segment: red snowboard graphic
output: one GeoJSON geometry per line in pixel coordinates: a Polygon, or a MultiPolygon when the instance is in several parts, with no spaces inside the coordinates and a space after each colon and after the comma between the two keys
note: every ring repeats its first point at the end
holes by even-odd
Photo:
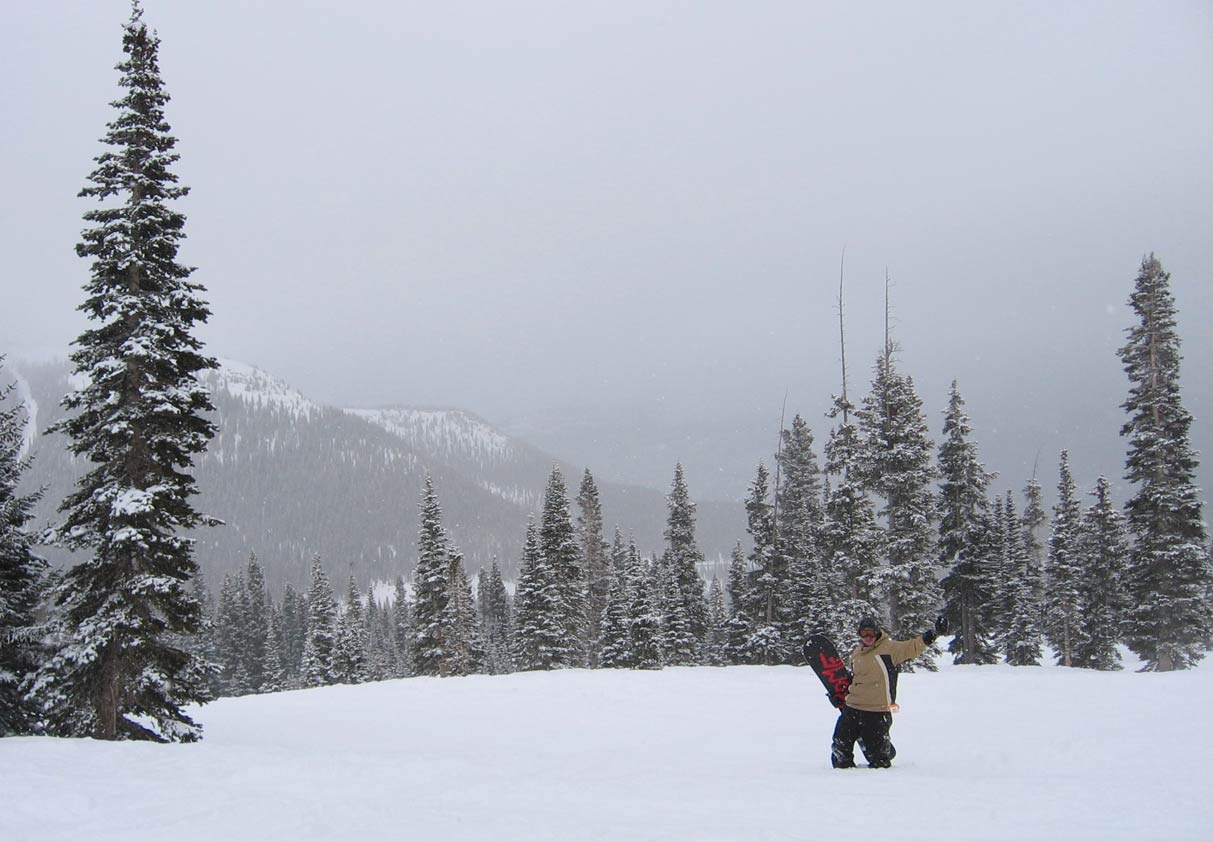
{"type": "Polygon", "coordinates": [[[818,676],[826,689],[830,703],[836,707],[841,707],[844,703],[852,678],[832,641],[824,635],[812,635],[806,642],[804,648],[805,660],[818,676]]]}

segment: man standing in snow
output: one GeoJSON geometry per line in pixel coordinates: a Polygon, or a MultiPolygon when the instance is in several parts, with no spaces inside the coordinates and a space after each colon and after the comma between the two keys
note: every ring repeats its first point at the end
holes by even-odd
{"type": "Polygon", "coordinates": [[[834,768],[851,768],[855,767],[854,746],[857,739],[870,768],[889,768],[896,753],[888,735],[892,722],[892,711],[896,709],[897,665],[920,655],[938,636],[947,632],[948,626],[946,618],[940,617],[933,628],[910,640],[897,641],[882,632],[873,617],[863,617],[858,624],[860,643],[851,654],[853,678],[834,731],[831,760],[834,768]]]}

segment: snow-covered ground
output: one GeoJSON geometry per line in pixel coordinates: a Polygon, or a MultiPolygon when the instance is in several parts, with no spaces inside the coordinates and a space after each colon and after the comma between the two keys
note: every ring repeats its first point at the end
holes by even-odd
{"type": "Polygon", "coordinates": [[[939,673],[903,675],[893,737],[899,752],[893,770],[831,770],[827,757],[834,716],[810,670],[790,667],[678,668],[658,672],[570,671],[456,679],[417,679],[223,700],[199,710],[207,735],[201,744],[172,746],[35,738],[0,739],[0,839],[10,842],[53,840],[257,840],[526,840],[798,840],[889,839],[895,842],[993,840],[1205,840],[1213,838],[1213,804],[1207,776],[1213,733],[1206,707],[1213,696],[1213,666],[1175,674],[1098,673],[1054,668],[944,667],[939,673]]]}

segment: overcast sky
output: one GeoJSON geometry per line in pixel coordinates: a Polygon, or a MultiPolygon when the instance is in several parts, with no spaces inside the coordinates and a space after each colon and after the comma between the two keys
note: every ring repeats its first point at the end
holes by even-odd
{"type": "MultiPolygon", "coordinates": [[[[772,449],[784,393],[825,441],[830,396],[840,385],[836,303],[841,250],[846,249],[848,355],[853,393],[863,394],[882,339],[884,280],[888,270],[901,368],[914,376],[937,436],[949,382],[958,377],[981,441],[1001,454],[1014,487],[1039,450],[1053,477],[1058,448],[1116,447],[1125,383],[1115,351],[1131,318],[1125,303],[1143,254],[1154,250],[1172,274],[1186,359],[1183,376],[1197,447],[1210,451],[1213,261],[1213,6],[1207,2],[1074,3],[552,2],[285,2],[145,0],[145,20],[157,29],[182,182],[191,188],[183,261],[195,266],[215,315],[202,332],[210,353],[258,365],[326,404],[459,406],[536,437],[568,459],[608,459],[602,426],[630,424],[619,440],[660,439],[670,463],[696,447],[748,466],[772,449]],[[595,412],[610,423],[577,433],[595,412]]],[[[76,312],[89,266],[73,254],[88,203],[78,198],[116,99],[124,0],[7,4],[0,40],[4,199],[0,208],[0,352],[15,358],[62,357],[84,324],[76,312]]],[[[1075,462],[1080,477],[1121,467],[1075,462]]],[[[602,464],[601,472],[646,478],[602,464]]],[[[745,479],[725,479],[740,497],[745,479]]]]}

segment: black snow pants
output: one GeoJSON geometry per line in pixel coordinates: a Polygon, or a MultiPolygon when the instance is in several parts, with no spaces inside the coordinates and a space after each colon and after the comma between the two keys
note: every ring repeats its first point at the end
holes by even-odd
{"type": "Polygon", "coordinates": [[[831,757],[833,768],[848,768],[854,766],[854,745],[857,740],[870,768],[888,768],[897,753],[890,740],[889,731],[892,721],[892,713],[860,711],[849,707],[843,707],[834,731],[831,757]]]}

